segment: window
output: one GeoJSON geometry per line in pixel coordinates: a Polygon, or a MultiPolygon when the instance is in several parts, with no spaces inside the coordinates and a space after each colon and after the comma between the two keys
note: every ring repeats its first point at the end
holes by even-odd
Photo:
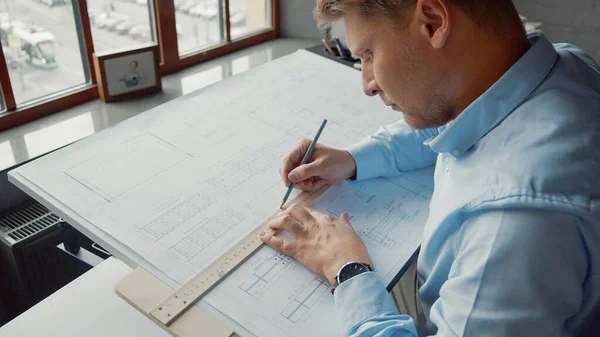
{"type": "Polygon", "coordinates": [[[132,48],[140,44],[156,41],[154,30],[154,20],[152,14],[152,1],[144,0],[87,0],[88,12],[95,52],[126,48],[132,48]]]}
{"type": "MultiPolygon", "coordinates": [[[[4,57],[0,57],[0,85],[3,97],[0,101],[0,131],[44,116],[78,104],[98,98],[97,81],[93,61],[93,53],[140,46],[149,42],[157,43],[161,50],[160,75],[180,70],[249,46],[279,37],[279,0],[0,0],[0,40],[4,57]]],[[[207,79],[194,80],[189,83],[201,83],[218,80],[219,76],[211,72],[207,79]]],[[[223,68],[222,73],[244,70],[246,63],[235,64],[235,69],[223,68]]]]}
{"type": "Polygon", "coordinates": [[[83,86],[89,82],[89,74],[85,60],[82,56],[80,45],[79,24],[76,22],[73,7],[70,2],[62,0],[23,1],[21,0],[5,0],[0,9],[5,11],[0,13],[0,38],[7,66],[16,104],[21,105],[63,92],[75,87],[83,86]]]}
{"type": "Polygon", "coordinates": [[[212,45],[218,44],[225,41],[225,30],[224,19],[223,0],[175,0],[176,20],[178,47],[179,54],[184,55],[199,49],[204,49],[212,45]]]}
{"type": "Polygon", "coordinates": [[[231,35],[232,39],[236,39],[242,36],[250,34],[271,27],[271,10],[270,6],[271,2],[267,0],[229,0],[230,10],[230,15],[231,35]]]}

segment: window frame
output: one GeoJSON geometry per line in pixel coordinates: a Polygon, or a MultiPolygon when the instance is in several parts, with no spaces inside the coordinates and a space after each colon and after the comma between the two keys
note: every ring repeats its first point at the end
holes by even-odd
{"type": "Polygon", "coordinates": [[[198,49],[191,53],[179,56],[177,33],[175,28],[176,22],[174,1],[167,1],[155,0],[157,24],[157,29],[159,37],[159,44],[161,52],[161,62],[160,66],[161,74],[163,75],[178,71],[186,68],[227,54],[241,49],[280,37],[280,13],[279,8],[280,0],[266,0],[271,2],[271,27],[245,36],[238,39],[232,40],[230,19],[229,0],[222,0],[225,14],[225,41],[219,44],[212,45],[206,49],[198,49]],[[171,27],[163,31],[162,27],[171,27]]]}
{"type": "MultiPolygon", "coordinates": [[[[271,1],[271,27],[250,34],[233,40],[231,38],[229,0],[223,0],[225,19],[225,42],[179,56],[174,0],[153,0],[154,13],[150,14],[155,18],[154,25],[157,41],[154,42],[159,45],[161,58],[159,70],[161,76],[181,70],[244,48],[275,39],[280,37],[280,0],[264,0],[271,1]]],[[[89,71],[89,83],[62,95],[38,102],[21,106],[17,106],[4,54],[0,47],[0,87],[6,109],[0,116],[0,131],[8,129],[74,106],[99,98],[95,68],[93,60],[94,48],[91,29],[86,0],[73,0],[76,25],[79,31],[80,47],[87,53],[83,64],[89,71]]]]}

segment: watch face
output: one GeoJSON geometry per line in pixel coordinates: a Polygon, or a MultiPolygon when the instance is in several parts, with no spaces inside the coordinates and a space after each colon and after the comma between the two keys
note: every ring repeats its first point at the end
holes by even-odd
{"type": "Polygon", "coordinates": [[[338,282],[341,283],[359,274],[371,271],[367,264],[357,263],[351,263],[346,265],[340,272],[339,278],[338,282]]]}

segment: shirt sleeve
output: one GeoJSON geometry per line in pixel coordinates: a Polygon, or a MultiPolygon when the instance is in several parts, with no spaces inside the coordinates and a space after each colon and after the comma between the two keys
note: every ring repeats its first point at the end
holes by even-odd
{"type": "MultiPolygon", "coordinates": [[[[584,299],[584,286],[588,269],[588,260],[585,246],[580,235],[582,223],[579,218],[565,213],[539,210],[513,209],[480,212],[467,217],[463,223],[456,241],[455,254],[447,268],[448,275],[429,313],[429,322],[438,336],[494,336],[498,337],[521,336],[536,336],[557,337],[568,336],[569,319],[578,312],[584,299]]],[[[376,276],[364,274],[343,283],[335,293],[336,308],[341,312],[349,336],[356,337],[376,336],[381,337],[416,336],[414,323],[408,316],[398,315],[381,282],[376,276]]],[[[447,257],[441,255],[437,261],[443,265],[447,257]]]]}
{"type": "Polygon", "coordinates": [[[341,315],[344,330],[347,336],[365,337],[412,336],[418,336],[413,319],[407,315],[399,315],[397,310],[380,277],[374,272],[368,272],[359,275],[343,283],[336,288],[334,295],[336,309],[341,315]]]}
{"type": "Polygon", "coordinates": [[[380,176],[392,176],[397,175],[401,172],[430,166],[434,164],[437,156],[437,154],[427,146],[423,144],[428,139],[438,135],[438,130],[434,129],[414,130],[403,119],[393,124],[380,128],[376,134],[354,145],[345,148],[353,157],[356,163],[357,169],[357,180],[362,180],[380,176]]]}

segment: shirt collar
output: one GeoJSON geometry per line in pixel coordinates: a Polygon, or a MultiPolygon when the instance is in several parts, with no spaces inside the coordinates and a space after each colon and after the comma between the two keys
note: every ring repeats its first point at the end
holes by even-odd
{"type": "Polygon", "coordinates": [[[495,83],[462,112],[456,119],[443,126],[439,130],[440,134],[436,137],[425,142],[433,151],[440,153],[448,153],[454,156],[458,157],[468,151],[472,146],[501,122],[539,86],[554,66],[558,56],[554,47],[541,32],[535,32],[527,36],[532,45],[522,58],[516,63],[495,83]]]}

